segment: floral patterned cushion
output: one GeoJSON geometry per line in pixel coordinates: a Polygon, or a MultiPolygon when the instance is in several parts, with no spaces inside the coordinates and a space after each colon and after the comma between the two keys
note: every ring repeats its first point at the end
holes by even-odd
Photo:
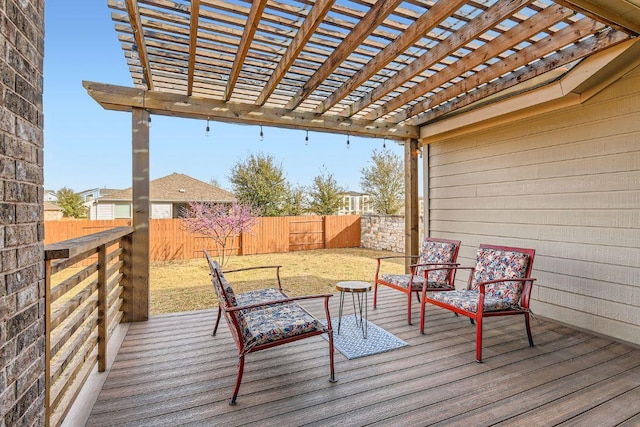
{"type": "Polygon", "coordinates": [[[225,300],[224,296],[226,296],[226,299],[229,305],[233,306],[237,305],[235,294],[232,287],[229,283],[225,278],[219,265],[217,261],[213,260],[210,263],[210,267],[213,271],[212,272],[212,281],[218,298],[221,302],[225,300]]]}
{"type": "MultiPolygon", "coordinates": [[[[422,246],[421,253],[418,262],[420,264],[441,264],[452,263],[456,247],[456,245],[451,243],[425,240],[422,246]]],[[[429,281],[437,284],[433,287],[443,287],[448,285],[449,270],[437,270],[429,273],[429,281]]],[[[417,270],[417,275],[422,276],[425,268],[419,266],[417,270]]]]}
{"type": "MultiPolygon", "coordinates": [[[[479,248],[477,255],[477,261],[471,285],[471,290],[478,290],[478,283],[503,278],[524,278],[526,274],[529,261],[529,256],[525,253],[487,248],[479,248]]],[[[486,295],[495,298],[507,300],[513,305],[518,303],[523,289],[523,282],[502,282],[486,286],[485,291],[486,295]]]]}
{"type": "Polygon", "coordinates": [[[315,331],[329,332],[323,324],[308,313],[301,306],[294,302],[291,302],[247,310],[237,312],[240,327],[245,345],[244,350],[245,353],[256,346],[269,343],[315,331]]]}
{"type": "MultiPolygon", "coordinates": [[[[395,285],[404,288],[408,288],[410,276],[409,274],[385,274],[381,276],[381,280],[395,285]]],[[[424,280],[424,276],[413,276],[412,290],[421,290],[423,286],[424,280]]],[[[442,288],[448,286],[448,280],[443,283],[429,280],[429,288],[442,288]]],[[[431,277],[431,273],[429,276],[431,277]]]]}
{"type": "Polygon", "coordinates": [[[269,288],[265,289],[262,289],[250,291],[243,293],[235,295],[236,301],[238,306],[248,305],[253,304],[266,302],[284,298],[288,298],[288,296],[276,288],[269,288]]]}
{"type": "MultiPolygon", "coordinates": [[[[459,291],[439,292],[431,293],[431,299],[462,309],[469,312],[477,312],[479,296],[479,291],[475,290],[457,290],[459,291]]],[[[485,297],[483,311],[495,311],[508,309],[512,305],[510,299],[501,298],[486,294],[485,297]]]]}

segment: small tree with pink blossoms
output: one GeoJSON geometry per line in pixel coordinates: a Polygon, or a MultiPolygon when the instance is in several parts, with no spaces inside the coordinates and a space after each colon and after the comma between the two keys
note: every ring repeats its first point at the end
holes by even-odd
{"type": "Polygon", "coordinates": [[[221,266],[225,265],[234,248],[234,243],[237,236],[244,232],[250,231],[256,223],[257,219],[251,207],[234,203],[230,205],[205,202],[191,202],[183,211],[182,224],[187,231],[203,235],[212,239],[215,243],[218,255],[218,259],[221,266]]]}

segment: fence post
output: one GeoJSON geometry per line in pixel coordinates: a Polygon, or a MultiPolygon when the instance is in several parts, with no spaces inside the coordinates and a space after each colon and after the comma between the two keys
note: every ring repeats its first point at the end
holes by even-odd
{"type": "Polygon", "coordinates": [[[101,245],[98,249],[98,371],[103,373],[106,369],[107,363],[108,323],[107,282],[107,249],[106,245],[101,245]]]}
{"type": "Polygon", "coordinates": [[[323,215],[322,218],[322,248],[325,249],[327,248],[327,217],[323,215]]]}

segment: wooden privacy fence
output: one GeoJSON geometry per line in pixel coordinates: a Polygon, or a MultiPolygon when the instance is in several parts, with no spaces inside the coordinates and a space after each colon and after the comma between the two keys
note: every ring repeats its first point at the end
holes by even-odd
{"type": "MultiPolygon", "coordinates": [[[[252,230],[237,237],[233,243],[227,245],[228,255],[247,255],[269,253],[278,253],[316,249],[360,247],[360,215],[333,216],[260,217],[252,230]]],[[[214,256],[218,255],[215,245],[211,239],[184,230],[180,219],[150,219],[150,261],[177,260],[199,258],[203,256],[204,247],[214,256]]],[[[50,244],[118,227],[131,225],[131,220],[63,220],[61,221],[45,221],[45,244],[50,244]]]]}

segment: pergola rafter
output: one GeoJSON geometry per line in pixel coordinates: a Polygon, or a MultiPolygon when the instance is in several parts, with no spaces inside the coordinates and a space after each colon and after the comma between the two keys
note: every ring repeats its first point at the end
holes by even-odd
{"type": "Polygon", "coordinates": [[[264,88],[258,97],[256,104],[263,105],[276,88],[300,53],[332,6],[336,0],[318,0],[314,5],[290,44],[264,88]]]}
{"type": "Polygon", "coordinates": [[[191,10],[190,25],[189,51],[188,68],[188,83],[187,94],[190,95],[193,93],[193,85],[195,70],[195,62],[197,46],[199,11],[199,0],[192,0],[191,10]]]}
{"type": "Polygon", "coordinates": [[[229,100],[233,91],[249,48],[253,40],[253,38],[259,24],[260,18],[268,0],[258,0],[253,2],[242,37],[228,80],[224,98],[225,102],[229,100]]]}
{"type": "MultiPolygon", "coordinates": [[[[401,140],[416,134],[414,127],[444,118],[515,85],[563,66],[569,72],[575,64],[562,60],[544,60],[548,56],[581,59],[637,35],[634,13],[640,13],[624,0],[612,0],[614,4],[600,0],[482,0],[391,0],[268,0],[248,1],[226,0],[108,0],[136,87],[211,101],[211,111],[222,101],[230,111],[251,111],[250,115],[241,114],[234,120],[280,127],[284,115],[299,117],[302,121],[286,126],[312,130],[309,123],[325,123],[315,129],[330,131],[324,124],[340,123],[337,132],[382,137],[401,140]],[[256,116],[275,120],[255,120],[256,116]]],[[[217,114],[207,114],[213,120],[217,114]]]]}
{"type": "Polygon", "coordinates": [[[357,102],[350,108],[346,115],[351,116],[389,93],[432,66],[450,54],[473,40],[522,7],[531,2],[531,0],[521,0],[510,2],[499,2],[438,44],[427,54],[409,64],[392,77],[376,88],[357,102]]]}
{"type": "Polygon", "coordinates": [[[389,15],[403,0],[388,0],[386,1],[380,1],[374,4],[366,15],[357,23],[340,44],[327,58],[312,77],[307,81],[296,95],[291,100],[285,108],[292,109],[297,107],[340,65],[373,30],[384,21],[385,17],[389,15]]]}
{"type": "MultiPolygon", "coordinates": [[[[440,72],[414,86],[411,92],[406,91],[365,116],[368,119],[375,119],[407,104],[418,95],[421,96],[442,87],[447,83],[481,65],[486,63],[488,58],[495,58],[504,52],[513,49],[515,53],[504,58],[488,67],[494,67],[499,63],[502,70],[507,71],[511,69],[511,62],[516,61],[530,63],[534,58],[543,57],[537,55],[541,49],[551,52],[566,45],[566,35],[583,34],[587,31],[592,30],[596,22],[588,19],[584,19],[559,31],[547,43],[541,42],[530,46],[518,52],[514,47],[545,29],[550,22],[554,24],[574,13],[568,9],[558,6],[552,6],[533,16],[527,21],[527,25],[515,27],[470,53],[465,57],[465,61],[459,61],[447,67],[440,72]],[[533,51],[528,55],[526,51],[533,51]]],[[[414,111],[421,112],[419,106],[423,105],[437,97],[441,97],[440,93],[448,90],[450,86],[425,100],[422,104],[406,108],[402,113],[394,115],[394,121],[402,121],[412,116],[414,111]]],[[[475,74],[483,73],[483,70],[478,70],[475,74]]],[[[469,76],[463,81],[473,77],[469,76]]]]}

